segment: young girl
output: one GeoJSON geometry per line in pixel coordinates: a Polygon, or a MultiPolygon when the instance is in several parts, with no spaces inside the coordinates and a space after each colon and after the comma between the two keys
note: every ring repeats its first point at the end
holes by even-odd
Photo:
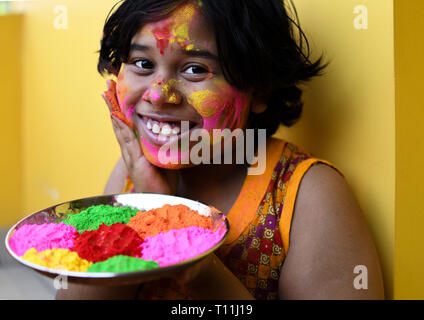
{"type": "MultiPolygon", "coordinates": [[[[99,73],[115,75],[117,81],[109,80],[103,96],[109,108],[113,126],[122,154],[106,185],[105,193],[145,192],[175,195],[197,200],[228,214],[230,232],[225,244],[213,255],[196,266],[196,270],[140,285],[112,288],[76,285],[58,292],[58,298],[166,298],[240,299],[381,299],[384,295],[378,256],[366,222],[352,193],[341,173],[328,162],[313,157],[296,146],[271,137],[280,124],[291,125],[300,117],[302,108],[300,84],[319,74],[324,67],[321,60],[312,63],[301,42],[306,39],[298,24],[289,17],[285,2],[278,0],[124,0],[105,23],[98,67],[99,73]],[[183,147],[183,140],[199,129],[203,129],[212,136],[213,130],[228,129],[246,137],[248,130],[254,130],[257,144],[260,130],[265,128],[267,139],[257,150],[258,157],[267,161],[264,172],[258,175],[248,175],[248,160],[222,164],[213,161],[198,164],[190,157],[195,146],[192,140],[183,147]],[[169,162],[163,162],[163,147],[171,144],[179,148],[169,162]],[[366,270],[360,289],[355,283],[357,265],[366,270]]],[[[211,151],[211,159],[216,159],[217,150],[237,154],[237,147],[231,139],[222,144],[214,139],[202,139],[202,157],[211,151]]]]}

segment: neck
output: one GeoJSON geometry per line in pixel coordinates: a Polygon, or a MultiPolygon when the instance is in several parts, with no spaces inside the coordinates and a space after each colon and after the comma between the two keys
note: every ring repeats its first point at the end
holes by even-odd
{"type": "Polygon", "coordinates": [[[199,165],[195,167],[183,169],[179,171],[180,177],[177,195],[199,201],[218,208],[219,209],[228,211],[231,207],[243,184],[247,173],[247,165],[243,164],[223,164],[219,165],[199,165]]]}

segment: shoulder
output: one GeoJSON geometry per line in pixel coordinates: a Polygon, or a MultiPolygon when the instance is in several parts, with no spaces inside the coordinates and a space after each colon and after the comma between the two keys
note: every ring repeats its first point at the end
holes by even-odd
{"type": "Polygon", "coordinates": [[[299,186],[292,219],[290,234],[290,244],[287,256],[281,270],[280,285],[280,296],[288,298],[348,299],[383,298],[383,288],[377,252],[367,222],[351,189],[342,175],[330,166],[323,164],[316,164],[309,168],[304,175],[299,186]],[[368,272],[368,290],[357,290],[353,284],[355,276],[354,271],[357,265],[366,265],[368,272]]]}
{"type": "Polygon", "coordinates": [[[128,172],[124,161],[122,157],[120,157],[110,175],[105,188],[104,190],[104,194],[110,194],[121,193],[125,186],[126,179],[128,172]]]}
{"type": "Polygon", "coordinates": [[[322,206],[326,208],[330,205],[333,206],[339,204],[343,204],[344,208],[348,203],[351,209],[359,209],[352,191],[345,179],[337,170],[326,164],[318,162],[310,167],[305,173],[300,183],[296,205],[299,206],[304,206],[317,208],[317,206],[322,206]]]}

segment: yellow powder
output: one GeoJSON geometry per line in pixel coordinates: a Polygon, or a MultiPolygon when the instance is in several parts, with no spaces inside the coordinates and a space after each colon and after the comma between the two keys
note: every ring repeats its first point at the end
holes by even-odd
{"type": "MultiPolygon", "coordinates": [[[[173,37],[182,48],[184,48],[190,43],[189,32],[189,24],[191,24],[194,16],[196,12],[196,8],[194,4],[190,3],[183,6],[175,12],[174,21],[172,32],[173,37]]],[[[170,41],[171,44],[174,41],[170,41]]]]}
{"type": "Polygon", "coordinates": [[[207,89],[205,90],[199,90],[192,93],[188,98],[188,103],[194,107],[199,114],[203,117],[210,117],[216,114],[221,106],[223,105],[223,102],[219,95],[212,91],[207,89]]]}
{"type": "Polygon", "coordinates": [[[92,263],[86,260],[79,257],[77,253],[66,249],[56,249],[46,250],[39,252],[34,248],[30,248],[32,249],[27,250],[22,258],[32,263],[46,267],[54,269],[85,272],[92,263]]]}
{"type": "Polygon", "coordinates": [[[177,83],[181,82],[181,80],[170,79],[163,85],[161,90],[165,95],[170,103],[177,103],[178,101],[176,94],[173,92],[171,93],[172,90],[177,83]]]}
{"type": "Polygon", "coordinates": [[[177,98],[175,94],[176,93],[172,93],[172,94],[169,98],[169,102],[171,103],[175,103],[177,102],[177,98]]]}

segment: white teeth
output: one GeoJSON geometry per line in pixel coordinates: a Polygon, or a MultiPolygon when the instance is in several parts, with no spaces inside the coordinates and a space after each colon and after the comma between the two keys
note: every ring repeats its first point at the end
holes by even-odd
{"type": "Polygon", "coordinates": [[[160,127],[157,123],[153,123],[152,130],[152,132],[158,134],[160,131],[160,127]]]}
{"type": "Polygon", "coordinates": [[[161,130],[161,134],[167,136],[171,134],[171,127],[169,125],[165,124],[166,125],[162,126],[161,130]]]}
{"type": "Polygon", "coordinates": [[[177,135],[181,132],[181,128],[178,126],[176,126],[167,122],[159,122],[155,120],[153,120],[149,118],[146,123],[146,128],[156,134],[159,134],[159,139],[160,137],[163,141],[168,136],[172,136],[177,135]]]}

